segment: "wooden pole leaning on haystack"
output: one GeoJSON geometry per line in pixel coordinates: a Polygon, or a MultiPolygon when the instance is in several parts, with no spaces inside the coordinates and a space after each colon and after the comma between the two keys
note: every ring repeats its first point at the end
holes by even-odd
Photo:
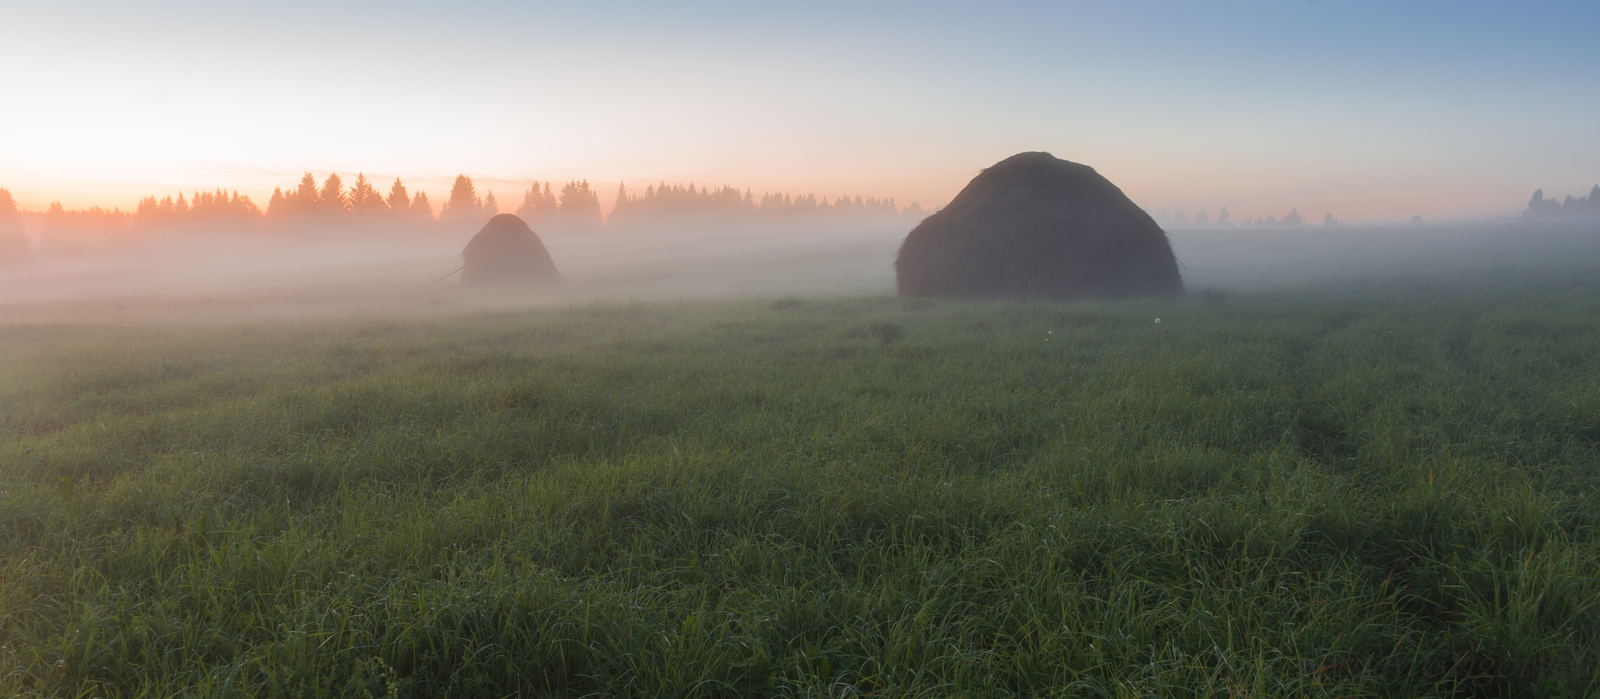
{"type": "Polygon", "coordinates": [[[443,281],[453,275],[465,269],[465,265],[454,270],[425,286],[425,289],[443,281]]]}

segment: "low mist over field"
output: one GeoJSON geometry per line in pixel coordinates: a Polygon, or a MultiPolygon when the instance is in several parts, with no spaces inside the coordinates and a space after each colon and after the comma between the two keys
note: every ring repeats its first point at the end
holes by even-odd
{"type": "Polygon", "coordinates": [[[410,194],[398,179],[385,199],[361,176],[347,189],[335,173],[319,188],[309,173],[288,195],[277,190],[265,212],[237,192],[197,192],[192,199],[147,197],[133,214],[99,208],[69,211],[57,206],[40,214],[0,210],[0,231],[18,241],[0,271],[0,305],[36,307],[34,318],[50,318],[42,304],[87,311],[97,301],[115,307],[139,306],[176,320],[184,315],[173,303],[214,305],[196,319],[338,314],[359,311],[404,312],[419,300],[435,308],[410,310],[425,313],[471,308],[586,302],[813,293],[878,293],[898,239],[926,213],[916,202],[902,208],[891,200],[765,193],[758,201],[749,191],[661,184],[634,196],[621,187],[605,219],[588,182],[570,182],[558,193],[535,181],[515,209],[539,234],[568,283],[536,292],[453,294],[463,247],[499,207],[491,193],[479,197],[470,178],[460,176],[436,217],[424,193],[410,194]]]}
{"type": "Polygon", "coordinates": [[[183,312],[159,307],[174,302],[188,309],[198,302],[198,319],[322,316],[362,312],[435,314],[454,310],[614,301],[805,294],[885,293],[893,288],[891,257],[905,231],[871,224],[820,230],[799,228],[780,233],[731,230],[543,238],[566,281],[557,287],[533,290],[459,291],[456,276],[432,283],[461,266],[461,250],[470,236],[411,240],[284,241],[243,238],[216,241],[151,244],[104,257],[41,261],[5,272],[0,287],[0,315],[49,322],[52,309],[110,319],[116,312],[92,312],[95,306],[138,308],[135,313],[181,318],[183,312]]]}
{"type": "MultiPolygon", "coordinates": [[[[36,256],[0,271],[0,321],[37,321],[153,319],[219,322],[361,314],[429,316],[490,308],[544,307],[584,303],[756,297],[876,295],[894,293],[894,254],[914,220],[881,217],[836,221],[797,222],[775,227],[741,222],[692,223],[585,234],[546,234],[543,239],[566,282],[547,288],[475,291],[459,289],[455,275],[469,231],[347,236],[325,233],[312,226],[288,236],[222,231],[178,239],[143,240],[64,257],[36,256]]],[[[1281,229],[1185,229],[1168,233],[1189,291],[1295,289],[1325,283],[1478,270],[1545,267],[1569,269],[1600,266],[1600,223],[1507,221],[1477,224],[1281,229]]]]}

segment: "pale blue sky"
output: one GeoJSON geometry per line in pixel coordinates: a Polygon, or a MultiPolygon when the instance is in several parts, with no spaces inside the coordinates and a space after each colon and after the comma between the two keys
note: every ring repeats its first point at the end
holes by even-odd
{"type": "Polygon", "coordinates": [[[129,206],[143,194],[226,186],[263,200],[274,184],[290,184],[305,170],[395,178],[437,191],[458,171],[472,175],[509,202],[528,180],[587,178],[605,193],[658,180],[941,202],[949,199],[979,168],[1020,150],[1044,150],[1094,166],[1146,207],[1231,208],[1236,218],[1288,212],[1362,220],[1515,214],[1535,186],[1557,196],[1584,193],[1600,176],[1600,4],[1328,2],[929,3],[607,3],[283,3],[221,6],[211,3],[24,3],[0,1],[0,64],[7,68],[0,101],[0,182],[31,208],[49,202],[129,206]]]}

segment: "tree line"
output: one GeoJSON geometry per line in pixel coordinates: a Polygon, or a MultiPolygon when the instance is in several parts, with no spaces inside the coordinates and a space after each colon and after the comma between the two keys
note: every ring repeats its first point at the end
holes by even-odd
{"type": "Polygon", "coordinates": [[[662,183],[648,187],[643,194],[630,194],[624,184],[619,186],[615,203],[609,221],[627,221],[659,216],[679,216],[708,217],[745,216],[757,214],[786,216],[826,214],[862,216],[905,215],[921,217],[927,214],[918,203],[913,203],[904,210],[898,208],[893,198],[884,199],[855,197],[839,197],[831,203],[812,194],[793,196],[786,193],[765,193],[758,200],[749,189],[742,192],[731,186],[698,188],[692,183],[686,186],[662,183]]]}
{"type": "Polygon", "coordinates": [[[1559,202],[1553,198],[1546,198],[1541,188],[1536,190],[1531,197],[1523,216],[1532,219],[1577,219],[1600,218],[1600,185],[1595,185],[1587,196],[1578,198],[1569,195],[1559,202]]]}
{"type": "Polygon", "coordinates": [[[30,249],[28,242],[24,236],[20,225],[21,213],[10,191],[0,187],[0,267],[21,262],[29,255],[30,249]]]}
{"type": "MultiPolygon", "coordinates": [[[[1246,218],[1236,221],[1232,217],[1227,206],[1223,205],[1213,219],[1204,206],[1192,217],[1186,215],[1183,208],[1169,209],[1159,207],[1145,210],[1163,229],[1170,230],[1182,228],[1293,228],[1311,224],[1298,211],[1296,206],[1281,218],[1271,214],[1261,218],[1246,218]]],[[[1321,222],[1323,226],[1344,226],[1344,222],[1336,218],[1330,213],[1326,213],[1321,222]]]]}
{"type": "MultiPolygon", "coordinates": [[[[426,192],[412,192],[397,177],[385,193],[361,172],[348,184],[335,172],[320,181],[308,171],[294,187],[275,187],[264,209],[236,190],[195,191],[162,197],[144,196],[132,212],[98,207],[70,210],[55,201],[40,215],[39,231],[44,238],[114,238],[142,232],[184,232],[199,229],[361,230],[379,232],[473,229],[503,210],[492,191],[480,195],[470,176],[458,175],[443,203],[436,208],[426,192]]],[[[609,216],[603,215],[597,190],[586,180],[574,180],[556,190],[551,182],[533,182],[514,211],[537,230],[560,233],[601,231],[608,225],[636,225],[659,219],[767,215],[907,215],[919,219],[929,213],[914,203],[902,211],[892,199],[840,197],[832,201],[809,194],[766,193],[757,199],[751,191],[665,183],[649,186],[643,194],[631,194],[623,184],[609,216]]],[[[0,219],[22,217],[9,191],[0,190],[0,219]]],[[[22,236],[0,229],[0,250],[22,236]]]]}

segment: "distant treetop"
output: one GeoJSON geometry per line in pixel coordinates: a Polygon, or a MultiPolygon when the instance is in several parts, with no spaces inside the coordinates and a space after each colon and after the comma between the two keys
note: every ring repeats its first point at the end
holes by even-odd
{"type": "Polygon", "coordinates": [[[1596,185],[1590,191],[1588,197],[1576,198],[1569,195],[1559,203],[1553,198],[1545,198],[1542,188],[1536,189],[1529,201],[1527,209],[1523,213],[1524,217],[1532,219],[1579,219],[1600,218],[1600,185],[1596,185]]]}

